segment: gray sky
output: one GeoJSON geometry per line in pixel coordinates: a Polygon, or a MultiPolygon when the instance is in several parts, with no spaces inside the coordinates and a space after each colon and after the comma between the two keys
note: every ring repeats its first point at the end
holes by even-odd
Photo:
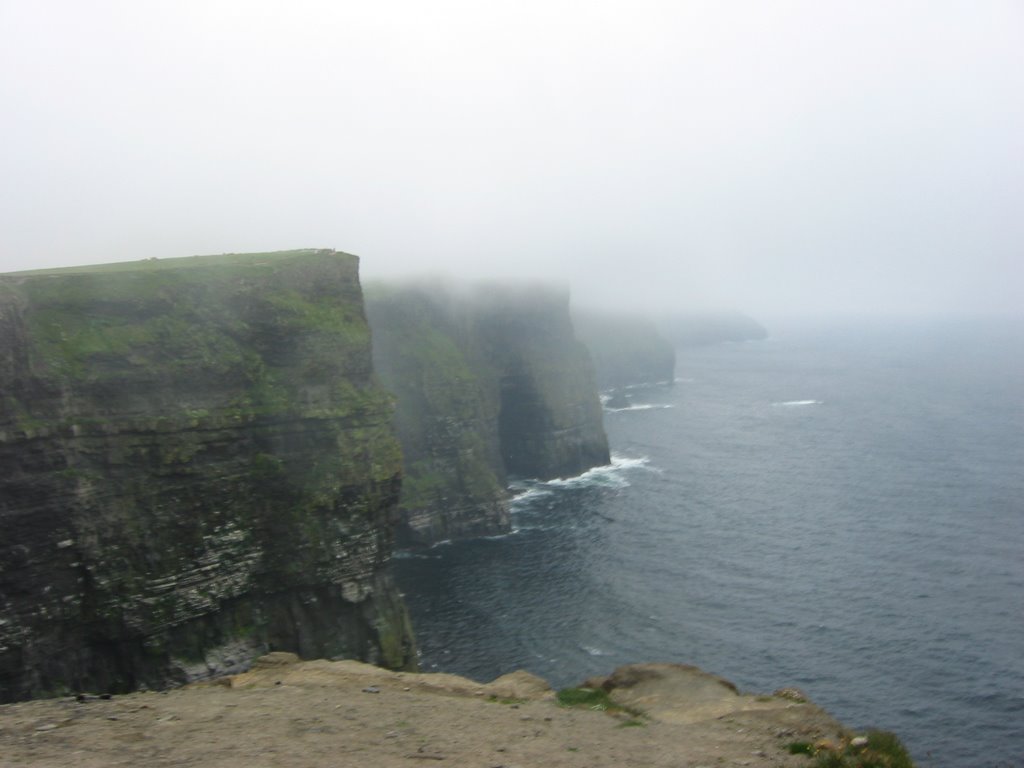
{"type": "Polygon", "coordinates": [[[578,300],[615,299],[661,308],[714,305],[751,311],[1020,311],[1024,280],[1024,4],[1018,0],[672,1],[244,0],[0,0],[0,271],[144,258],[316,246],[358,253],[366,276],[437,271],[474,276],[545,276],[571,281],[578,300]]]}

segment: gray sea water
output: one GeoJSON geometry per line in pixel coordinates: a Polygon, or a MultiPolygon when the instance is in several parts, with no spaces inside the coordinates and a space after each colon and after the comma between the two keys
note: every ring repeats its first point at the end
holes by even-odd
{"type": "Polygon", "coordinates": [[[424,669],[456,672],[483,680],[524,667],[563,687],[629,662],[663,660],[696,664],[755,692],[796,685],[847,724],[895,730],[923,767],[1024,766],[1024,328],[1006,323],[936,321],[852,323],[775,326],[770,340],[685,350],[680,355],[675,386],[631,390],[632,408],[604,413],[614,464],[564,481],[515,483],[514,535],[439,546],[424,553],[399,553],[395,570],[412,610],[424,669]]]}

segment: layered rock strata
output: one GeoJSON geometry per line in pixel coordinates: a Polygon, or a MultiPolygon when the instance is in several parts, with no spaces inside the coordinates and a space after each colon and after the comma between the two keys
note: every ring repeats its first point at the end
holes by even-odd
{"type": "Polygon", "coordinates": [[[409,618],[387,571],[401,472],[400,451],[391,426],[392,401],[374,380],[356,256],[311,250],[144,262],[0,275],[0,699],[7,701],[70,690],[121,691],[185,680],[244,667],[248,659],[268,649],[289,649],[308,657],[349,657],[400,668],[414,661],[409,618]]]}
{"type": "Polygon", "coordinates": [[[510,475],[544,479],[574,475],[610,460],[591,362],[585,348],[575,337],[570,317],[568,291],[549,287],[481,285],[457,288],[439,283],[424,284],[377,284],[367,287],[367,310],[373,332],[374,362],[383,381],[397,396],[396,424],[406,461],[400,532],[404,544],[427,544],[446,539],[505,532],[508,528],[506,481],[510,475]]]}

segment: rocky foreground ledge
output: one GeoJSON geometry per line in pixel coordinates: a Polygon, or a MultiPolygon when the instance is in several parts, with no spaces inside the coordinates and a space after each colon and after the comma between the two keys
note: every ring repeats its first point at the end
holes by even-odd
{"type": "Polygon", "coordinates": [[[514,672],[486,685],[449,674],[396,673],[353,661],[299,661],[291,653],[262,656],[250,672],[160,693],[147,692],[105,698],[92,695],[0,705],[0,763],[4,766],[74,766],[82,768],[121,766],[207,766],[214,768],[369,766],[412,768],[423,763],[480,768],[619,766],[804,766],[809,764],[806,756],[789,754],[793,742],[846,744],[854,735],[821,709],[790,690],[766,696],[740,694],[731,683],[692,667],[673,664],[630,665],[584,684],[605,703],[565,707],[545,681],[527,672],[514,672]]]}

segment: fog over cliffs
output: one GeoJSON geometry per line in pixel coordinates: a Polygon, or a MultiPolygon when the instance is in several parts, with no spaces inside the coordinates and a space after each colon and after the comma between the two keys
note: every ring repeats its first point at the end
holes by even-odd
{"type": "Polygon", "coordinates": [[[307,250],[144,261],[0,275],[0,656],[0,701],[86,690],[115,692],[174,684],[243,669],[265,650],[290,650],[304,657],[357,658],[397,669],[415,666],[415,649],[405,607],[391,581],[389,563],[394,543],[415,546],[509,531],[507,484],[514,477],[546,479],[571,476],[610,462],[594,361],[603,380],[672,382],[673,351],[650,322],[591,312],[585,322],[571,316],[568,289],[544,284],[374,283],[364,304],[356,257],[330,250],[307,250]]]}
{"type": "Polygon", "coordinates": [[[382,279],[435,270],[465,278],[555,279],[570,282],[580,303],[636,310],[737,309],[763,319],[782,313],[1020,313],[1019,287],[1024,280],[1024,220],[1017,211],[1024,194],[1024,9],[1012,0],[891,1],[886,2],[615,0],[586,4],[557,0],[481,4],[462,0],[379,0],[373,3],[259,0],[181,0],[172,4],[38,0],[0,4],[0,69],[13,75],[0,80],[0,170],[0,271],[195,254],[330,245],[362,254],[366,276],[382,279]]]}

